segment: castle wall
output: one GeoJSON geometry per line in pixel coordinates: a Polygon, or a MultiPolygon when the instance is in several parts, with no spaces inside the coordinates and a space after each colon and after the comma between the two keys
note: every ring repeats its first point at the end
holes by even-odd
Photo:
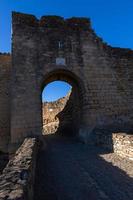
{"type": "Polygon", "coordinates": [[[77,100],[75,119],[78,112],[79,116],[78,124],[80,124],[79,131],[79,135],[86,138],[85,140],[90,137],[90,133],[95,129],[102,128],[108,131],[132,131],[133,95],[132,87],[133,83],[132,79],[133,69],[133,51],[127,49],[115,48],[111,47],[106,44],[96,35],[91,26],[90,20],[85,18],[77,18],[65,19],[55,16],[44,16],[39,20],[34,17],[35,16],[18,13],[13,13],[13,29],[12,52],[12,80],[11,84],[12,88],[11,111],[11,140],[12,144],[21,142],[20,141],[25,137],[33,135],[41,135],[42,125],[42,114],[41,95],[43,87],[50,82],[54,80],[61,80],[66,81],[73,86],[75,93],[75,103],[77,100]]]}
{"type": "Polygon", "coordinates": [[[19,143],[26,137],[29,136],[36,135],[40,134],[42,129],[41,124],[41,95],[39,86],[37,84],[37,71],[38,65],[37,50],[36,45],[37,47],[37,36],[35,33],[35,28],[29,26],[29,30],[27,29],[26,20],[22,21],[22,24],[19,29],[19,21],[20,19],[16,16],[14,16],[13,21],[13,41],[12,39],[13,45],[12,52],[13,60],[12,58],[14,74],[12,78],[12,88],[11,111],[11,136],[12,134],[11,140],[12,144],[19,143]]]}
{"type": "Polygon", "coordinates": [[[10,138],[10,83],[11,61],[11,56],[7,54],[0,54],[0,151],[7,151],[7,148],[8,142],[10,138]]]}
{"type": "Polygon", "coordinates": [[[84,64],[84,68],[86,79],[86,84],[88,89],[87,93],[88,99],[88,104],[86,104],[86,108],[89,112],[87,113],[86,120],[90,115],[94,120],[94,126],[100,127],[104,126],[111,130],[126,129],[132,129],[132,114],[133,104],[131,86],[132,88],[132,82],[131,78],[133,61],[133,52],[127,49],[113,48],[104,44],[95,34],[96,33],[91,32],[90,34],[83,34],[81,38],[82,38],[82,47],[81,47],[83,54],[84,64]]]}

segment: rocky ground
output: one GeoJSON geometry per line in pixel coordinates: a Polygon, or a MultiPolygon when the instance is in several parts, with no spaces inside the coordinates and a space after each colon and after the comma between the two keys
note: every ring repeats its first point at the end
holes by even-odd
{"type": "Polygon", "coordinates": [[[102,148],[98,147],[94,147],[87,145],[82,144],[78,142],[73,139],[54,136],[45,136],[46,145],[39,154],[37,165],[36,173],[35,190],[35,196],[34,200],[86,200],[133,200],[133,162],[126,159],[121,158],[115,154],[108,152],[102,148]]]}

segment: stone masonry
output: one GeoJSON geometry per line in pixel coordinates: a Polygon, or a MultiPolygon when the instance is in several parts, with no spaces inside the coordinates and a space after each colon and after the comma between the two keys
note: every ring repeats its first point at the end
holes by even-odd
{"type": "Polygon", "coordinates": [[[41,136],[42,132],[42,107],[41,96],[43,88],[49,83],[56,80],[60,80],[65,81],[71,84],[73,89],[73,97],[74,111],[72,115],[71,127],[75,127],[75,133],[88,142],[93,134],[94,137],[95,129],[102,129],[115,132],[128,132],[132,133],[133,127],[132,121],[133,117],[133,51],[129,49],[114,48],[104,43],[95,33],[91,26],[90,20],[86,18],[74,18],[66,19],[56,16],[43,16],[39,21],[35,16],[13,12],[12,17],[12,49],[11,56],[0,54],[0,144],[0,150],[5,151],[11,151],[15,148],[28,136],[41,136]]]}
{"type": "MultiPolygon", "coordinates": [[[[69,92],[66,96],[55,101],[51,102],[44,102],[42,106],[43,112],[42,110],[43,114],[42,116],[43,118],[43,134],[46,135],[44,134],[49,134],[56,133],[58,130],[60,123],[58,115],[65,107],[67,102],[69,99],[70,94],[69,92]]],[[[66,122],[67,118],[66,115],[65,115],[64,119],[66,122]]],[[[69,115],[71,118],[71,113],[69,115]]]]}
{"type": "Polygon", "coordinates": [[[0,54],[0,150],[8,151],[7,150],[7,146],[10,140],[10,99],[11,101],[10,94],[10,88],[11,70],[11,55],[9,54],[0,54]]]}
{"type": "Polygon", "coordinates": [[[125,133],[113,133],[113,144],[114,152],[124,158],[126,158],[133,161],[133,135],[129,135],[128,133],[128,135],[125,133]]]}
{"type": "Polygon", "coordinates": [[[11,200],[33,200],[34,194],[34,189],[33,191],[35,174],[36,164],[36,160],[38,149],[39,144],[36,138],[26,138],[23,143],[12,158],[8,163],[3,172],[0,176],[0,200],[6,200],[4,199],[11,200]]]}

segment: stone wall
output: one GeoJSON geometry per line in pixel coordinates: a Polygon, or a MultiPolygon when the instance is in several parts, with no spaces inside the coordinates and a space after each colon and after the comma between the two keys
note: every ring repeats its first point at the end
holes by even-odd
{"type": "Polygon", "coordinates": [[[8,149],[7,146],[10,139],[10,87],[11,69],[11,55],[9,54],[0,54],[0,151],[6,151],[7,153],[8,149]]]}
{"type": "Polygon", "coordinates": [[[133,78],[133,51],[128,49],[114,48],[104,43],[95,33],[91,26],[90,20],[86,18],[73,18],[67,19],[57,16],[44,16],[39,20],[34,16],[14,12],[12,16],[12,28],[13,32],[12,39],[12,65],[10,69],[3,66],[9,66],[10,55],[8,62],[5,60],[5,64],[0,64],[0,81],[3,80],[0,84],[0,113],[0,134],[2,139],[0,143],[1,150],[8,142],[13,148],[17,144],[21,143],[25,137],[42,135],[42,109],[41,96],[43,88],[49,83],[56,80],[60,80],[65,81],[71,84],[74,90],[74,110],[72,115],[75,131],[80,134],[80,137],[84,137],[87,142],[92,136],[94,130],[98,128],[113,132],[132,132],[133,128],[133,78]],[[10,87],[11,98],[8,97],[10,77],[12,77],[10,87]]]}
{"type": "MultiPolygon", "coordinates": [[[[61,98],[56,101],[50,102],[44,102],[42,105],[43,112],[42,110],[43,116],[43,133],[45,134],[49,134],[56,133],[58,129],[59,125],[60,121],[59,123],[59,118],[57,116],[62,110],[63,112],[64,107],[65,107],[68,100],[69,100],[70,94],[72,92],[68,93],[65,97],[61,98]]],[[[66,121],[66,118],[65,119],[66,121]]]]}
{"type": "Polygon", "coordinates": [[[57,116],[59,120],[59,126],[57,132],[62,135],[69,136],[76,136],[78,135],[78,131],[80,126],[80,111],[81,113],[80,107],[79,98],[76,93],[75,88],[73,88],[68,100],[64,108],[61,112],[57,114],[57,116]]]}
{"type": "Polygon", "coordinates": [[[9,160],[9,154],[8,153],[4,153],[0,152],[0,175],[7,164],[9,160]]]}
{"type": "Polygon", "coordinates": [[[80,110],[79,114],[80,118],[80,125],[79,129],[80,135],[86,136],[86,140],[90,136],[90,132],[97,128],[103,127],[111,131],[128,131],[133,129],[132,121],[133,115],[133,101],[132,82],[133,51],[126,49],[114,48],[107,45],[96,35],[91,26],[90,20],[86,18],[76,18],[66,19],[56,16],[43,16],[39,21],[35,16],[18,13],[13,13],[13,68],[16,72],[12,83],[13,87],[12,111],[11,128],[12,142],[19,141],[24,135],[37,134],[39,133],[41,126],[41,111],[40,96],[42,87],[54,80],[65,80],[77,89],[77,99],[75,96],[75,100],[79,99],[79,106],[80,110]],[[20,83],[16,85],[16,80],[20,83]],[[17,135],[21,135],[20,139],[17,135]],[[25,112],[24,111],[25,107],[27,108],[25,112]]]}
{"type": "Polygon", "coordinates": [[[124,157],[128,159],[133,160],[133,136],[132,134],[120,133],[113,133],[113,144],[114,152],[121,156],[122,157],[124,157]]]}
{"type": "Polygon", "coordinates": [[[34,190],[33,192],[35,170],[36,164],[36,158],[37,154],[38,146],[37,140],[34,138],[27,138],[20,147],[15,154],[15,155],[9,162],[3,172],[0,176],[0,199],[3,200],[7,199],[14,200],[22,199],[25,200],[33,200],[34,190]]]}
{"type": "Polygon", "coordinates": [[[103,147],[107,149],[111,152],[115,152],[116,153],[120,156],[128,159],[133,160],[133,134],[127,133],[114,133],[108,132],[105,130],[99,130],[95,131],[95,136],[93,138],[93,144],[103,147]]]}

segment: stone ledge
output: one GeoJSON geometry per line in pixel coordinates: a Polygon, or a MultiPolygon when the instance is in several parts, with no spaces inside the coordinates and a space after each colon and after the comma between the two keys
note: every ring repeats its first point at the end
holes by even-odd
{"type": "Polygon", "coordinates": [[[36,157],[38,149],[38,143],[36,139],[34,138],[26,138],[23,143],[16,153],[14,157],[10,160],[6,167],[3,171],[3,173],[0,177],[0,200],[6,200],[4,199],[11,200],[22,200],[20,199],[27,200],[32,200],[33,198],[33,192],[34,176],[36,164],[36,157]]]}
{"type": "Polygon", "coordinates": [[[109,133],[102,131],[97,131],[95,134],[95,141],[98,146],[102,146],[110,151],[115,153],[124,158],[131,160],[133,160],[133,134],[125,133],[121,132],[123,133],[115,132],[117,133],[109,133]]]}
{"type": "Polygon", "coordinates": [[[122,157],[127,158],[131,160],[133,160],[133,136],[132,134],[120,133],[113,133],[112,138],[113,142],[113,146],[114,152],[121,156],[122,157]]]}

